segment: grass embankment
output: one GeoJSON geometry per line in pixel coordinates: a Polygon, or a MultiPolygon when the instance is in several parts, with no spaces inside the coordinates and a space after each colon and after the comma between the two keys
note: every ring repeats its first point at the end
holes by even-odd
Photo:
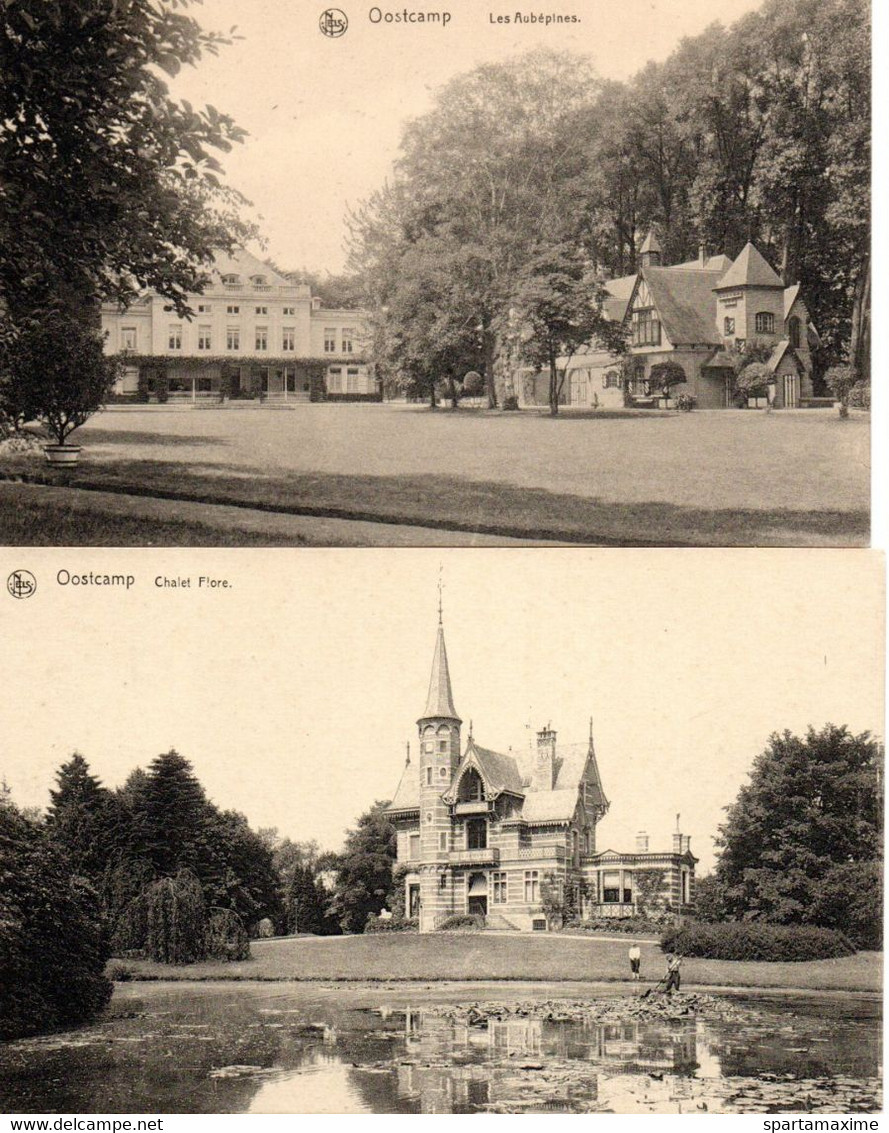
{"type": "MultiPolygon", "coordinates": [[[[354,936],[341,938],[293,938],[251,942],[252,959],[234,964],[209,963],[172,967],[145,961],[118,961],[131,969],[135,979],[223,980],[416,981],[479,981],[502,980],[555,982],[568,981],[607,982],[628,980],[627,941],[592,939],[551,934],[505,935],[490,933],[455,934],[354,936]]],[[[781,963],[687,959],[683,962],[683,984],[778,989],[880,991],[882,975],[882,955],[870,952],[833,960],[781,963]]],[[[664,958],[655,942],[642,943],[642,972],[647,981],[655,982],[664,972],[664,958]]]]}
{"type": "Polygon", "coordinates": [[[14,455],[0,462],[0,475],[33,477],[51,484],[164,499],[200,501],[266,512],[363,520],[386,525],[406,524],[522,539],[624,545],[854,545],[868,542],[868,415],[842,420],[817,414],[710,413],[652,417],[548,418],[532,414],[436,413],[396,406],[305,406],[288,413],[191,412],[104,414],[77,433],[86,450],[81,467],[70,471],[49,470],[37,459],[14,455]]]}

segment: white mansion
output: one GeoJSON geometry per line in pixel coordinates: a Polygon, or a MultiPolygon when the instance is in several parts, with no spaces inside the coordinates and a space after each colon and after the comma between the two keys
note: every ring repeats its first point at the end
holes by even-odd
{"type": "Polygon", "coordinates": [[[265,400],[377,400],[378,388],[362,350],[364,330],[362,311],[324,308],[306,284],[294,283],[248,252],[242,249],[231,255],[217,254],[206,290],[188,299],[195,316],[190,320],[181,319],[164,298],[149,291],[125,311],[106,303],[101,312],[102,330],[107,332],[106,352],[124,356],[125,371],[116,393],[144,400],[246,398],[265,400]]]}

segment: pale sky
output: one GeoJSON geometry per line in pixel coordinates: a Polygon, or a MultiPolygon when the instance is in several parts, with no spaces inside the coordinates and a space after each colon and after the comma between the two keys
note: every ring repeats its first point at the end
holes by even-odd
{"type": "Polygon", "coordinates": [[[37,576],[38,592],[28,601],[0,595],[0,685],[6,693],[1,771],[20,806],[45,806],[56,768],[78,749],[109,788],[171,746],[188,758],[209,795],[221,807],[243,810],[254,827],[276,826],[282,834],[339,849],[344,831],[376,799],[393,796],[409,740],[416,759],[416,718],[423,712],[436,631],[437,578],[443,568],[445,629],[456,708],[481,745],[504,751],[526,745],[530,732],[550,722],[563,742],[583,741],[593,715],[600,772],[612,808],[599,828],[598,848],[632,849],[637,830],[648,830],[652,848],[668,847],[677,812],[705,871],[712,863],[712,836],[771,732],[833,722],[883,735],[881,555],[864,551],[374,550],[31,550],[0,550],[0,578],[21,567],[37,576]],[[133,572],[137,581],[130,591],[57,585],[58,570],[133,572]],[[193,590],[159,590],[154,577],[193,576],[193,590]],[[198,591],[201,573],[231,580],[229,591],[198,591]]]}
{"type": "MultiPolygon", "coordinates": [[[[325,5],[320,0],[206,0],[193,11],[204,27],[226,32],[234,26],[242,39],[180,75],[172,87],[195,105],[211,104],[231,115],[251,136],[225,159],[229,182],[252,200],[268,245],[266,253],[286,269],[342,270],[345,211],[383,183],[395,158],[403,122],[428,110],[433,92],[453,76],[488,61],[498,61],[542,45],[590,56],[600,77],[625,80],[651,59],[664,60],[683,37],[696,35],[717,19],[727,25],[760,5],[756,0],[539,0],[525,8],[511,0],[457,0],[416,6],[415,11],[450,11],[449,25],[370,23],[372,4],[338,0],[350,20],[345,35],[334,40],[321,35],[317,21],[325,5]],[[578,24],[496,24],[490,17],[522,12],[577,14],[578,24]]],[[[382,12],[404,11],[404,5],[379,5],[382,12]]]]}

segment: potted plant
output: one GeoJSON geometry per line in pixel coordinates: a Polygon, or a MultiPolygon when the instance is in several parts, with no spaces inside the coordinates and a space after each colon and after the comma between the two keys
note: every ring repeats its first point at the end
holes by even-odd
{"type": "Polygon", "coordinates": [[[745,395],[747,407],[752,408],[770,407],[771,399],[769,395],[769,387],[774,383],[773,375],[769,368],[762,362],[751,362],[741,370],[736,379],[736,388],[739,394],[745,395]],[[765,407],[761,404],[765,400],[765,407]]]}
{"type": "Polygon", "coordinates": [[[49,311],[45,316],[22,327],[4,350],[2,399],[13,408],[16,418],[26,421],[40,420],[53,440],[43,448],[49,463],[70,465],[78,462],[81,446],[69,444],[69,436],[107,401],[120,374],[120,361],[103,353],[103,338],[79,312],[63,309],[49,311]]]}

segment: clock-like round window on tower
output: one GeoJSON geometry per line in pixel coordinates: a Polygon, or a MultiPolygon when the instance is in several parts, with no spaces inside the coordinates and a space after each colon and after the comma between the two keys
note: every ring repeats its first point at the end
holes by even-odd
{"type": "Polygon", "coordinates": [[[431,812],[426,812],[425,819],[427,823],[427,824],[431,824],[433,819],[433,816],[431,812]]]}
{"type": "Polygon", "coordinates": [[[441,778],[447,778],[448,770],[446,766],[442,766],[439,773],[441,778]]]}

